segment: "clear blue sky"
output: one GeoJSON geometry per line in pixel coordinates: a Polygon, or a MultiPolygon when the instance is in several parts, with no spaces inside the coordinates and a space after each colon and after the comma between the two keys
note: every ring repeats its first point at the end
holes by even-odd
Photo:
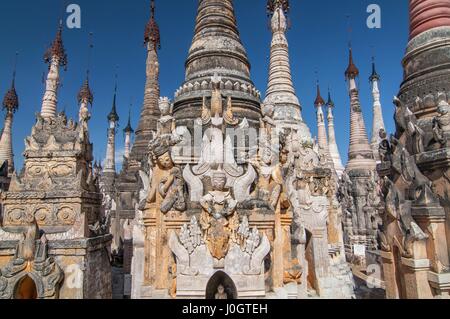
{"type": "MultiPolygon", "coordinates": [[[[372,51],[376,54],[378,71],[382,77],[381,88],[384,117],[389,131],[394,130],[392,98],[398,93],[403,74],[401,62],[407,44],[408,30],[408,0],[291,0],[291,14],[292,27],[288,35],[293,76],[297,92],[303,106],[303,115],[313,133],[317,132],[313,103],[315,96],[315,71],[318,69],[323,95],[330,84],[336,105],[337,136],[343,161],[347,160],[349,132],[349,100],[344,79],[344,72],[348,63],[348,14],[352,17],[352,38],[355,61],[361,72],[360,83],[361,99],[367,127],[370,135],[372,101],[368,79],[371,71],[371,61],[372,51]],[[366,25],[366,7],[372,3],[380,4],[382,11],[382,29],[368,29],[366,25]]],[[[59,109],[65,108],[68,115],[77,119],[78,109],[76,95],[84,79],[87,62],[88,32],[93,32],[95,45],[92,61],[91,84],[95,97],[92,120],[90,124],[91,136],[95,146],[95,157],[104,157],[105,150],[107,122],[106,117],[111,108],[114,83],[115,65],[119,66],[119,82],[118,107],[121,118],[121,128],[125,127],[130,103],[132,101],[132,123],[136,128],[143,97],[146,52],[143,46],[143,31],[149,15],[149,0],[72,0],[82,7],[82,28],[78,30],[65,29],[63,37],[69,60],[68,71],[62,73],[63,86],[59,96],[59,109]]],[[[20,97],[20,108],[16,116],[13,129],[14,149],[18,169],[23,163],[24,138],[29,135],[35,120],[34,114],[39,111],[43,93],[42,74],[48,69],[42,60],[43,54],[55,35],[57,24],[65,5],[72,2],[52,0],[0,1],[0,38],[2,42],[0,53],[0,93],[3,97],[10,84],[15,51],[20,52],[16,86],[20,97]]],[[[172,97],[184,78],[184,63],[192,38],[198,0],[156,0],[158,21],[161,29],[162,47],[160,53],[161,75],[161,95],[172,97]]],[[[264,93],[267,84],[269,51],[271,37],[265,8],[266,0],[235,0],[235,9],[242,40],[247,50],[252,66],[252,78],[258,88],[264,93]]],[[[123,133],[118,136],[118,149],[123,149],[123,133]]]]}

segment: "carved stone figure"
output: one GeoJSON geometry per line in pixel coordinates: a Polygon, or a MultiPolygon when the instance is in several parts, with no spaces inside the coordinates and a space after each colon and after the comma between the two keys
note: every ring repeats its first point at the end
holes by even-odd
{"type": "Polygon", "coordinates": [[[390,162],[391,160],[391,155],[390,157],[391,152],[391,148],[386,131],[382,128],[379,133],[379,134],[381,141],[379,145],[379,150],[380,160],[383,162],[390,162]]]}
{"type": "Polygon", "coordinates": [[[231,216],[235,211],[236,205],[235,201],[231,195],[230,191],[225,191],[226,181],[226,175],[223,171],[218,171],[213,173],[212,180],[212,186],[213,190],[203,197],[201,204],[203,208],[209,215],[213,217],[217,220],[231,216]]]}
{"type": "Polygon", "coordinates": [[[217,293],[215,295],[215,299],[218,300],[223,300],[228,299],[228,297],[225,291],[225,289],[223,285],[219,285],[217,289],[217,293]]]}
{"type": "MultiPolygon", "coordinates": [[[[398,189],[388,177],[385,177],[382,184],[382,190],[385,200],[385,215],[384,226],[385,232],[389,223],[396,222],[399,224],[399,228],[403,234],[403,238],[398,238],[401,242],[403,251],[402,252],[403,256],[409,258],[413,256],[412,245],[415,241],[426,240],[428,237],[421,229],[414,220],[411,214],[411,202],[406,201],[398,189]]],[[[392,243],[387,242],[389,234],[385,233],[381,235],[382,249],[386,251],[391,251],[391,247],[392,243]]]]}
{"type": "Polygon", "coordinates": [[[411,141],[411,146],[414,153],[417,154],[424,152],[424,131],[419,127],[417,119],[413,112],[396,97],[394,99],[394,103],[396,107],[395,116],[395,121],[397,129],[397,134],[401,134],[407,131],[408,137],[411,141]]]}
{"type": "Polygon", "coordinates": [[[391,136],[392,158],[392,167],[395,173],[401,176],[409,189],[408,190],[408,199],[415,200],[417,204],[430,204],[430,200],[433,202],[437,202],[438,200],[431,190],[432,182],[421,173],[414,160],[404,145],[397,139],[393,136],[391,136]]]}
{"type": "Polygon", "coordinates": [[[35,257],[36,245],[36,241],[39,237],[39,231],[37,223],[35,219],[33,218],[31,225],[27,227],[27,231],[23,235],[22,239],[19,243],[17,250],[17,257],[21,259],[26,262],[32,261],[35,257]]]}
{"type": "Polygon", "coordinates": [[[186,208],[186,203],[184,193],[184,180],[182,174],[181,169],[175,166],[172,160],[170,153],[166,147],[155,146],[152,151],[156,162],[156,166],[148,194],[147,203],[150,204],[159,203],[161,212],[165,214],[174,209],[178,211],[184,211],[186,208]],[[160,200],[156,199],[160,196],[160,200]]]}
{"type": "Polygon", "coordinates": [[[60,286],[64,275],[62,270],[53,257],[49,257],[47,253],[48,249],[48,242],[45,234],[41,234],[35,219],[27,226],[27,230],[17,245],[15,256],[4,268],[0,269],[0,299],[6,299],[23,298],[27,297],[41,299],[58,299],[60,286]],[[19,282],[28,276],[33,280],[36,286],[37,290],[35,295],[25,289],[24,291],[18,291],[19,282]]]}
{"type": "Polygon", "coordinates": [[[159,144],[169,147],[173,146],[180,142],[181,138],[176,134],[176,127],[175,120],[172,114],[172,106],[169,99],[165,97],[161,97],[158,104],[161,114],[161,116],[157,123],[157,131],[156,135],[155,140],[157,140],[159,144]]]}
{"type": "Polygon", "coordinates": [[[274,113],[275,110],[273,105],[264,103],[261,106],[263,117],[260,121],[260,129],[261,127],[260,134],[263,136],[261,137],[267,139],[266,141],[270,142],[271,136],[272,138],[272,133],[276,127],[276,123],[273,119],[274,113]]]}
{"type": "Polygon", "coordinates": [[[234,155],[233,142],[228,135],[224,136],[225,129],[229,126],[235,126],[240,123],[234,116],[232,102],[230,96],[227,100],[226,109],[224,112],[222,96],[220,87],[221,79],[216,73],[211,81],[213,87],[211,95],[211,99],[209,109],[206,103],[206,98],[203,99],[202,114],[200,124],[207,128],[203,135],[202,148],[200,160],[198,164],[192,168],[194,174],[198,176],[207,174],[214,170],[217,170],[220,165],[227,174],[236,177],[243,175],[243,169],[237,165],[234,155]]]}
{"type": "Polygon", "coordinates": [[[203,209],[200,223],[204,232],[204,237],[213,256],[214,257],[219,260],[223,259],[227,253],[229,248],[229,241],[232,235],[235,236],[237,227],[232,219],[235,218],[239,218],[235,215],[235,211],[237,204],[231,195],[230,191],[225,191],[226,179],[226,174],[221,171],[213,172],[212,180],[211,181],[213,190],[203,197],[200,203],[203,209]]]}
{"type": "Polygon", "coordinates": [[[293,259],[291,263],[290,268],[285,271],[283,281],[286,285],[291,283],[300,284],[301,282],[301,278],[303,273],[302,268],[298,260],[299,259],[293,259]]]}
{"type": "Polygon", "coordinates": [[[433,120],[433,135],[435,140],[442,146],[446,145],[449,138],[450,132],[450,105],[444,100],[439,103],[437,110],[438,114],[433,120]]]}

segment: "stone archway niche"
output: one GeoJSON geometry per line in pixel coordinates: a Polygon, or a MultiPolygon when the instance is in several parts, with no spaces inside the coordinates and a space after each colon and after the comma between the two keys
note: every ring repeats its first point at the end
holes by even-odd
{"type": "Polygon", "coordinates": [[[238,297],[237,289],[233,281],[226,273],[222,271],[218,271],[212,276],[208,282],[206,289],[206,299],[216,299],[216,295],[218,291],[219,286],[222,285],[227,296],[227,299],[237,299],[238,297]]]}
{"type": "Polygon", "coordinates": [[[36,283],[34,281],[30,276],[26,275],[18,282],[14,292],[14,299],[27,299],[29,300],[38,298],[38,295],[36,283]]]}

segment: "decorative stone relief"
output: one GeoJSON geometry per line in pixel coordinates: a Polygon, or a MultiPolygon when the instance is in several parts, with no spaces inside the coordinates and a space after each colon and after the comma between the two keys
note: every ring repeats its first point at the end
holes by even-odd
{"type": "Polygon", "coordinates": [[[47,239],[45,234],[41,235],[35,220],[28,228],[26,233],[23,234],[16,249],[14,259],[8,264],[4,268],[0,269],[0,299],[18,299],[27,298],[27,296],[19,296],[22,292],[16,288],[19,286],[21,281],[28,276],[35,283],[37,290],[37,299],[57,299],[61,283],[63,279],[63,272],[53,257],[48,257],[47,252],[47,239]]]}

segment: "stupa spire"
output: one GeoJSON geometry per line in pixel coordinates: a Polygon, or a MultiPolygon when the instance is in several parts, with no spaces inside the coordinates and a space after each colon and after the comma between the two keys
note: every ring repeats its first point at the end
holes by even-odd
{"type": "Polygon", "coordinates": [[[106,157],[105,163],[103,171],[105,173],[115,173],[116,171],[115,153],[116,147],[116,134],[117,126],[119,119],[117,112],[116,102],[117,96],[117,75],[116,77],[116,81],[113,100],[112,109],[107,118],[109,123],[107,144],[106,157]]]}
{"type": "Polygon", "coordinates": [[[11,88],[7,92],[4,97],[2,105],[6,113],[4,124],[0,139],[0,166],[2,166],[7,160],[8,164],[8,173],[11,174],[14,170],[14,158],[12,140],[12,131],[13,117],[19,106],[19,99],[16,90],[15,86],[16,70],[17,60],[18,54],[16,53],[14,68],[12,79],[11,88]]]}
{"type": "Polygon", "coordinates": [[[131,138],[134,131],[131,124],[131,104],[130,107],[128,119],[128,121],[127,125],[124,130],[125,138],[124,157],[128,159],[130,155],[131,149],[131,138]]]}
{"type": "Polygon", "coordinates": [[[274,117],[279,129],[288,128],[292,128],[297,131],[302,138],[310,139],[311,135],[308,127],[303,121],[301,110],[301,106],[293,85],[289,54],[289,45],[286,36],[288,25],[287,14],[290,8],[289,0],[269,0],[267,6],[268,12],[271,19],[271,26],[272,36],[270,60],[268,86],[264,103],[274,105],[275,112],[274,117]]]}
{"type": "Polygon", "coordinates": [[[246,118],[250,126],[257,128],[261,115],[261,104],[260,93],[255,87],[250,77],[251,68],[245,48],[241,41],[237,26],[236,17],[232,0],[198,0],[198,8],[193,39],[185,65],[186,74],[184,82],[175,93],[173,113],[178,125],[187,127],[189,130],[193,129],[195,120],[201,117],[204,96],[209,97],[215,84],[213,80],[216,74],[221,80],[218,84],[224,96],[231,100],[235,111],[236,118],[242,120],[246,118]]]}
{"type": "Polygon", "coordinates": [[[79,111],[79,123],[87,123],[91,116],[89,112],[88,106],[92,105],[94,98],[93,94],[91,90],[89,82],[90,70],[90,62],[91,52],[93,47],[92,38],[92,33],[90,33],[88,53],[88,64],[86,72],[86,78],[78,94],[77,99],[80,106],[79,111]]]}
{"type": "Polygon", "coordinates": [[[326,105],[328,109],[327,119],[328,121],[328,143],[330,155],[334,165],[335,170],[338,176],[341,177],[345,169],[343,165],[336,139],[334,119],[333,108],[334,110],[335,105],[332,99],[330,90],[328,90],[328,99],[326,105]]]}
{"type": "Polygon", "coordinates": [[[345,73],[347,79],[349,83],[349,91],[351,102],[350,122],[351,122],[350,136],[349,159],[347,166],[347,170],[358,169],[375,169],[376,165],[372,149],[370,146],[366,129],[362,112],[359,96],[359,92],[356,83],[356,79],[359,74],[359,70],[354,63],[352,49],[350,46],[349,53],[349,65],[345,73]]]}
{"type": "Polygon", "coordinates": [[[199,0],[197,17],[196,20],[195,33],[186,64],[186,79],[189,80],[203,78],[209,78],[217,72],[219,76],[228,77],[239,77],[250,83],[250,65],[247,55],[240,38],[238,29],[232,0],[199,0]],[[211,63],[211,58],[213,58],[214,63],[211,63]]]}
{"type": "Polygon", "coordinates": [[[375,160],[378,161],[380,160],[379,153],[379,147],[381,140],[379,133],[381,129],[385,129],[385,126],[383,118],[382,107],[380,99],[380,94],[379,85],[380,77],[376,71],[375,59],[373,56],[372,61],[372,74],[369,79],[372,85],[373,107],[373,118],[372,135],[371,144],[375,160]]]}
{"type": "Polygon", "coordinates": [[[158,106],[158,102],[160,95],[159,75],[160,71],[160,67],[158,57],[158,51],[160,48],[161,39],[159,26],[156,20],[156,8],[155,1],[152,0],[150,4],[151,10],[150,17],[145,29],[144,40],[147,49],[146,72],[146,79],[144,95],[144,102],[141,111],[138,126],[136,130],[135,144],[133,146],[133,155],[137,161],[143,160],[148,144],[152,137],[152,131],[156,131],[157,126],[157,122],[160,116],[160,112],[158,106]]]}
{"type": "Polygon", "coordinates": [[[327,159],[331,161],[331,156],[330,156],[328,143],[326,126],[325,121],[325,116],[323,111],[323,107],[325,104],[325,102],[321,95],[319,81],[317,81],[317,93],[316,98],[314,102],[314,105],[316,109],[316,114],[318,130],[318,144],[321,151],[326,155],[327,159]]]}
{"type": "Polygon", "coordinates": [[[43,99],[41,110],[41,116],[45,119],[56,117],[58,97],[57,96],[60,83],[60,67],[67,67],[67,55],[66,55],[63,43],[62,35],[63,25],[61,20],[59,26],[59,27],[55,38],[51,46],[46,52],[44,56],[44,61],[49,64],[49,71],[47,76],[45,93],[43,99]]]}

